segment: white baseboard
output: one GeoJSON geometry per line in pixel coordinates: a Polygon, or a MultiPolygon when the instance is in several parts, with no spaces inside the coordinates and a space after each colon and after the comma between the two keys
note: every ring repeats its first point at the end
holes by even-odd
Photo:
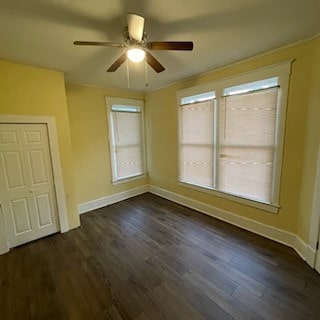
{"type": "Polygon", "coordinates": [[[98,209],[111,204],[122,201],[141,194],[148,192],[149,186],[145,185],[119,193],[111,195],[91,201],[79,204],[78,206],[78,210],[79,214],[82,214],[88,212],[92,210],[98,209]]]}
{"type": "Polygon", "coordinates": [[[295,234],[290,232],[267,225],[235,214],[197,201],[163,189],[153,186],[149,186],[149,192],[185,206],[234,225],[283,244],[293,248],[300,256],[304,260],[314,269],[315,263],[315,258],[316,252],[307,244],[295,234]]]}
{"type": "Polygon", "coordinates": [[[147,192],[154,194],[169,200],[180,204],[200,212],[257,234],[293,248],[299,255],[303,259],[313,268],[315,267],[315,263],[316,251],[312,248],[295,234],[290,232],[267,225],[248,218],[243,217],[228,211],[220,209],[215,207],[189,198],[158,187],[145,185],[123,192],[80,204],[78,208],[80,214],[106,206],[147,192]]]}
{"type": "Polygon", "coordinates": [[[292,246],[302,259],[306,261],[311,267],[314,267],[315,265],[316,250],[314,250],[311,246],[306,243],[300,238],[297,236],[296,235],[294,246],[292,246]]]}

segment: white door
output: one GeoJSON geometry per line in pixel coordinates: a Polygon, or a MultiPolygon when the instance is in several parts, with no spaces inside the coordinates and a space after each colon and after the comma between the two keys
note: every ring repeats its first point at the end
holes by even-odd
{"type": "Polygon", "coordinates": [[[59,227],[50,153],[48,139],[47,126],[44,124],[0,124],[0,199],[7,235],[9,246],[12,247],[40,238],[59,231],[59,227]]]}

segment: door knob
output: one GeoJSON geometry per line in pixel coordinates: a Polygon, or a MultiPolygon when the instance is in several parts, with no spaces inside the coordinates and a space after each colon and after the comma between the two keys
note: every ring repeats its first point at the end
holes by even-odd
{"type": "Polygon", "coordinates": [[[34,189],[30,189],[29,192],[32,193],[34,192],[34,189]]]}

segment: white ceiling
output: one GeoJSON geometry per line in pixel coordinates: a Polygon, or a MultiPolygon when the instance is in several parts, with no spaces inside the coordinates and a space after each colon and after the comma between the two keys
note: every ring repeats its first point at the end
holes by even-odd
{"type": "Polygon", "coordinates": [[[131,89],[141,91],[159,88],[181,79],[186,78],[253,55],[314,35],[320,31],[320,0],[160,0],[29,0],[0,0],[0,59],[6,60],[63,71],[67,82],[121,88],[127,88],[126,64],[122,65],[115,73],[106,73],[107,69],[124,50],[119,48],[74,46],[72,41],[79,40],[123,42],[122,32],[126,24],[126,12],[131,12],[146,16],[146,29],[149,41],[194,41],[194,50],[190,52],[176,51],[153,51],[153,55],[163,64],[166,70],[158,75],[149,66],[147,69],[149,86],[145,87],[145,77],[144,62],[137,65],[130,64],[131,89]]]}

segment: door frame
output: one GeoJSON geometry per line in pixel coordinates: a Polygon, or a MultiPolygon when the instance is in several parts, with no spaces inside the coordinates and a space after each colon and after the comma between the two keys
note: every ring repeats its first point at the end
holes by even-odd
{"type": "MultiPolygon", "coordinates": [[[[44,124],[47,126],[50,152],[53,175],[54,189],[57,203],[60,231],[62,233],[69,231],[69,225],[67,215],[67,209],[66,202],[60,158],[58,142],[55,119],[54,117],[46,116],[35,116],[13,115],[0,115],[0,124],[44,124]]],[[[0,254],[6,253],[10,250],[2,211],[2,207],[0,205],[0,254]]]]}
{"type": "Polygon", "coordinates": [[[320,142],[319,140],[318,149],[317,164],[315,182],[313,196],[312,210],[310,223],[309,242],[310,247],[314,250],[315,253],[314,258],[313,265],[310,266],[314,268],[316,264],[319,265],[320,261],[316,261],[317,254],[318,256],[319,254],[317,248],[317,242],[319,241],[320,231],[320,175],[320,142]]]}

